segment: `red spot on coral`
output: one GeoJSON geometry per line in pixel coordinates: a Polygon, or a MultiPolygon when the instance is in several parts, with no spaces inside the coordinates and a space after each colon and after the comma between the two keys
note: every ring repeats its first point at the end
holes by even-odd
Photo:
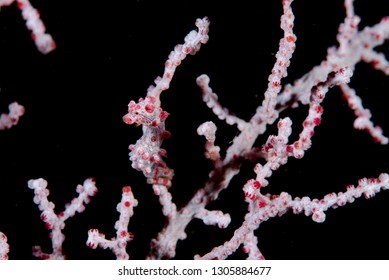
{"type": "Polygon", "coordinates": [[[184,52],[187,54],[189,54],[191,51],[192,50],[191,47],[187,46],[184,48],[184,52]]]}
{"type": "Polygon", "coordinates": [[[253,184],[254,188],[259,189],[261,186],[260,182],[258,181],[254,181],[253,184]]]}
{"type": "Polygon", "coordinates": [[[371,63],[371,65],[375,68],[379,65],[379,61],[377,60],[373,60],[371,63]]]}
{"type": "Polygon", "coordinates": [[[242,249],[244,253],[249,253],[249,249],[245,246],[243,246],[242,249]]]}
{"type": "Polygon", "coordinates": [[[291,43],[296,41],[296,37],[294,35],[290,35],[286,37],[287,42],[291,43]]]}
{"type": "Polygon", "coordinates": [[[321,119],[317,117],[317,118],[314,119],[313,122],[316,126],[320,125],[321,121],[321,119]]]}
{"type": "Polygon", "coordinates": [[[17,6],[20,10],[21,9],[25,8],[25,4],[23,2],[17,1],[17,6]]]}
{"type": "Polygon", "coordinates": [[[319,114],[323,113],[323,107],[321,105],[317,105],[315,108],[315,111],[319,114]]]}
{"type": "Polygon", "coordinates": [[[250,200],[254,200],[256,198],[255,194],[246,192],[244,193],[246,197],[248,197],[250,200]]]}
{"type": "Polygon", "coordinates": [[[266,207],[267,204],[263,201],[259,201],[258,206],[260,207],[258,208],[262,208],[266,207]]]}
{"type": "Polygon", "coordinates": [[[377,182],[378,181],[374,178],[369,178],[368,181],[369,184],[373,184],[377,182]]]}
{"type": "Polygon", "coordinates": [[[286,146],[286,150],[288,153],[292,153],[293,151],[293,147],[291,145],[287,145],[289,146],[286,146]]]}

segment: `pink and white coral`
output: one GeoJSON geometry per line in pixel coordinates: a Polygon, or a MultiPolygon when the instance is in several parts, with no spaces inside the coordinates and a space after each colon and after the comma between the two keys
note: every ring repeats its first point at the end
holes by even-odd
{"type": "MultiPolygon", "coordinates": [[[[117,24],[123,18],[115,14],[114,20],[92,21],[99,26],[86,32],[84,24],[77,24],[68,34],[62,31],[70,27],[72,20],[62,8],[54,12],[68,24],[54,26],[55,37],[59,36],[58,55],[38,57],[25,64],[42,66],[29,72],[32,78],[20,84],[32,89],[31,100],[36,100],[27,121],[3,136],[18,140],[12,145],[6,141],[3,168],[4,178],[8,178],[6,201],[0,205],[12,215],[18,215],[17,222],[33,211],[17,211],[30,205],[31,193],[26,201],[13,200],[24,192],[26,179],[44,176],[57,187],[52,193],[67,193],[66,182],[94,175],[99,186],[99,194],[85,213],[62,230],[64,224],[45,194],[39,196],[51,213],[46,221],[58,240],[52,253],[38,253],[42,258],[103,258],[110,255],[109,250],[89,250],[98,247],[109,248],[117,259],[140,258],[156,259],[177,258],[215,259],[235,258],[260,259],[277,256],[277,252],[293,258],[319,256],[326,247],[337,258],[349,250],[349,255],[375,241],[367,226],[342,236],[339,230],[324,230],[333,222],[357,220],[356,225],[374,219],[379,226],[386,211],[376,209],[379,199],[385,200],[385,193],[366,202],[360,200],[348,206],[359,197],[371,198],[380,191],[388,188],[387,164],[378,160],[388,149],[379,147],[388,143],[385,115],[380,110],[385,102],[371,102],[375,98],[384,100],[384,94],[366,94],[375,90],[357,84],[370,80],[372,73],[387,76],[389,67],[385,57],[389,26],[387,17],[367,21],[358,1],[345,1],[345,16],[332,47],[325,52],[319,38],[326,37],[330,27],[313,39],[314,44],[307,48],[304,33],[316,30],[316,22],[301,24],[307,16],[316,17],[303,9],[313,3],[286,0],[278,3],[282,15],[280,32],[265,15],[274,14],[266,10],[277,2],[265,3],[260,10],[247,11],[254,19],[248,17],[234,6],[231,16],[220,17],[226,10],[215,13],[204,3],[191,6],[191,18],[170,17],[165,3],[154,4],[164,8],[154,14],[151,7],[146,16],[125,13],[125,17],[132,24],[117,24]],[[189,22],[201,16],[195,23],[196,28],[175,47],[169,46],[168,41],[180,42],[180,38],[170,39],[171,34],[187,32],[189,22]],[[126,186],[117,208],[120,216],[114,227],[110,211],[117,202],[118,186],[126,186]],[[144,79],[157,76],[157,70],[163,73],[145,93],[141,93],[148,85],[144,79]],[[147,21],[160,27],[147,30],[141,34],[135,31],[147,21]],[[325,56],[324,60],[309,63],[312,53],[325,56]],[[305,252],[292,235],[309,244],[305,252]],[[320,234],[301,226],[297,221],[319,229],[320,234]],[[42,80],[50,80],[59,87],[54,89],[50,84],[37,83],[42,80]],[[70,250],[82,243],[83,254],[70,250]],[[70,37],[75,38],[75,44],[63,45],[70,37]],[[72,77],[76,79],[83,87],[74,87],[72,77]],[[278,47],[270,43],[280,36],[278,47]],[[262,78],[261,70],[266,69],[267,80],[262,78]],[[125,155],[129,142],[129,162],[125,155]],[[343,101],[337,99],[336,92],[343,96],[343,101]],[[339,106],[345,113],[337,116],[339,106]],[[291,230],[286,234],[285,220],[291,230]],[[362,159],[365,154],[371,155],[369,160],[362,159]],[[118,37],[114,29],[123,30],[118,37]],[[68,235],[65,242],[61,233],[68,235]],[[269,235],[275,239],[269,243],[269,235]],[[273,227],[280,222],[282,227],[273,227]],[[335,240],[329,237],[334,232],[335,240]]],[[[39,228],[19,223],[22,230],[9,231],[16,226],[4,215],[0,230],[9,236],[3,244],[3,256],[17,247],[14,240],[40,240],[39,228]]],[[[326,1],[323,5],[328,9],[325,26],[329,25],[338,3],[326,1]]],[[[102,13],[82,13],[82,3],[77,8],[83,16],[108,15],[111,6],[107,4],[102,13]]],[[[142,1],[127,11],[140,11],[146,3],[142,1]]],[[[372,82],[381,92],[385,89],[385,83],[372,82]]],[[[13,60],[5,65],[4,69],[12,69],[15,57],[10,56],[13,60]]],[[[101,8],[95,5],[85,11],[95,11],[101,8]]],[[[15,123],[16,118],[10,116],[8,124],[15,123]]],[[[52,201],[69,199],[60,195],[52,201]]],[[[58,23],[56,16],[51,16],[52,23],[58,23]]],[[[118,13],[124,13],[126,2],[118,13]]],[[[2,1],[3,6],[15,1],[2,1]]],[[[42,180],[33,184],[44,186],[42,180]]],[[[361,253],[358,258],[370,257],[361,253]]]]}

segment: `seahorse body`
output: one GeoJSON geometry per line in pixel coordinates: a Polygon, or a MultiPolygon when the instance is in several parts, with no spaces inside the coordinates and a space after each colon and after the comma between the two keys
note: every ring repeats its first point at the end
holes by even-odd
{"type": "Polygon", "coordinates": [[[132,163],[132,167],[137,170],[142,171],[147,179],[147,183],[165,185],[166,187],[170,187],[172,178],[174,174],[172,169],[168,168],[162,157],[166,157],[166,150],[162,149],[161,147],[163,140],[170,137],[170,133],[165,128],[165,121],[168,116],[167,112],[162,110],[162,108],[156,104],[155,98],[151,96],[147,96],[145,99],[140,98],[138,103],[131,101],[128,106],[128,113],[123,117],[124,123],[131,124],[142,125],[143,135],[136,143],[129,146],[130,151],[129,155],[132,163]]]}

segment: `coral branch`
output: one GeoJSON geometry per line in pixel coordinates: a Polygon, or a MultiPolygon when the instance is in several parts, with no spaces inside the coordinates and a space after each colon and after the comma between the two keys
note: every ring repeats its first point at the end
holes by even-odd
{"type": "Polygon", "coordinates": [[[212,122],[206,122],[204,123],[198,127],[197,132],[200,135],[205,136],[206,140],[205,151],[206,149],[205,156],[206,158],[211,159],[214,164],[215,168],[219,167],[222,163],[222,159],[220,155],[220,147],[214,145],[215,143],[217,126],[212,122]]]}
{"type": "Polygon", "coordinates": [[[153,188],[154,192],[155,195],[159,196],[159,201],[162,206],[162,211],[163,215],[167,217],[168,219],[172,219],[177,214],[177,210],[176,206],[172,201],[172,196],[169,192],[166,186],[157,184],[153,184],[153,188]]]}
{"type": "Polygon", "coordinates": [[[372,116],[370,110],[363,108],[361,97],[357,96],[355,91],[346,84],[342,84],[340,87],[346,100],[347,100],[349,107],[353,110],[356,117],[357,117],[354,123],[354,128],[361,130],[366,130],[373,138],[375,142],[379,142],[381,144],[388,144],[389,139],[385,136],[383,134],[381,127],[374,125],[371,120],[372,116]]]}
{"type": "Polygon", "coordinates": [[[0,260],[8,260],[9,245],[8,245],[7,241],[7,237],[4,233],[0,232],[0,260]]]}
{"type": "Polygon", "coordinates": [[[209,225],[217,225],[221,228],[226,228],[229,224],[231,222],[231,218],[229,214],[224,214],[222,211],[218,210],[214,211],[210,211],[205,209],[201,209],[203,210],[197,212],[194,217],[203,220],[204,224],[209,225]]]}
{"type": "Polygon", "coordinates": [[[65,205],[65,210],[56,215],[54,211],[55,205],[48,200],[49,191],[47,188],[47,181],[41,178],[34,180],[28,180],[28,187],[34,190],[34,202],[38,205],[39,209],[42,213],[41,218],[45,223],[47,229],[51,231],[49,235],[52,241],[53,252],[50,254],[42,252],[41,247],[37,246],[33,247],[33,255],[38,258],[45,259],[65,259],[66,257],[63,253],[62,247],[65,237],[62,231],[65,227],[65,221],[69,218],[74,216],[77,212],[82,213],[85,209],[84,204],[88,204],[90,201],[90,196],[94,196],[97,192],[97,189],[95,185],[94,179],[88,179],[84,181],[83,185],[78,185],[76,189],[78,197],[73,199],[69,204],[65,205]]]}
{"type": "Polygon", "coordinates": [[[125,260],[130,258],[126,250],[127,243],[135,238],[132,233],[128,231],[128,226],[130,219],[134,213],[133,208],[137,206],[138,202],[134,197],[132,192],[131,187],[127,186],[123,188],[122,200],[117,206],[117,210],[120,214],[119,219],[115,224],[116,233],[116,237],[109,240],[105,238],[105,235],[100,233],[97,229],[92,229],[88,231],[88,239],[86,243],[90,248],[95,249],[99,246],[105,249],[110,248],[119,260],[125,260]]]}
{"type": "Polygon", "coordinates": [[[14,102],[9,105],[9,113],[7,114],[3,113],[0,117],[0,130],[8,129],[15,125],[17,125],[18,122],[20,117],[24,114],[25,110],[25,108],[17,103],[18,102],[14,102]]]}
{"type": "Polygon", "coordinates": [[[222,105],[218,102],[218,98],[217,94],[213,92],[209,85],[210,78],[204,74],[199,76],[196,81],[198,85],[202,91],[203,100],[206,104],[214,113],[220,120],[225,120],[227,124],[232,125],[237,124],[238,130],[243,130],[247,123],[243,120],[229,112],[227,108],[222,107],[222,105]]]}
{"type": "Polygon", "coordinates": [[[244,251],[249,254],[249,259],[255,255],[258,259],[264,259],[261,253],[255,247],[256,241],[252,236],[252,232],[262,223],[274,217],[284,215],[288,210],[292,209],[294,214],[298,214],[302,212],[307,216],[312,216],[313,221],[321,223],[325,220],[325,213],[330,207],[335,208],[339,206],[343,206],[347,203],[352,203],[355,198],[359,198],[362,194],[367,198],[371,198],[382,189],[389,190],[389,174],[381,174],[378,179],[373,178],[369,179],[364,178],[360,180],[356,189],[353,185],[347,186],[347,192],[337,194],[333,193],[327,195],[321,199],[311,199],[307,197],[293,199],[289,194],[284,192],[279,195],[272,196],[268,194],[259,198],[254,201],[250,202],[249,211],[245,218],[245,221],[240,228],[236,230],[233,237],[222,245],[214,248],[212,251],[201,257],[196,255],[196,259],[225,259],[236,250],[241,244],[245,242],[244,251]],[[246,240],[252,241],[247,243],[246,240]]]}
{"type": "Polygon", "coordinates": [[[46,33],[46,28],[43,22],[40,18],[39,12],[32,6],[29,0],[0,0],[0,7],[9,5],[16,2],[19,9],[21,10],[23,18],[26,22],[26,26],[32,33],[32,38],[36,46],[41,53],[46,54],[54,50],[56,46],[55,42],[50,34],[46,33]]]}
{"type": "Polygon", "coordinates": [[[252,121],[258,124],[262,123],[261,131],[265,131],[266,124],[271,124],[278,116],[278,111],[276,110],[277,96],[281,90],[281,79],[287,76],[287,69],[290,64],[290,60],[295,50],[295,42],[297,38],[293,32],[294,20],[294,16],[291,7],[293,0],[283,0],[283,14],[281,17],[281,28],[284,32],[284,36],[279,43],[279,49],[276,55],[277,60],[268,79],[269,83],[266,91],[264,94],[264,99],[261,106],[258,107],[256,113],[252,119],[252,121]]]}
{"type": "Polygon", "coordinates": [[[159,104],[160,96],[161,92],[168,89],[171,81],[174,75],[176,69],[186,57],[188,54],[193,55],[197,53],[200,50],[201,44],[206,44],[208,40],[209,23],[209,19],[206,17],[202,19],[197,19],[195,24],[199,31],[192,30],[184,39],[185,43],[181,45],[181,44],[175,46],[174,50],[169,54],[168,59],[165,63],[165,69],[164,73],[162,77],[157,77],[155,81],[156,86],[150,86],[147,92],[147,96],[152,96],[157,99],[157,104],[159,104]]]}
{"type": "Polygon", "coordinates": [[[19,8],[22,12],[22,16],[26,21],[26,25],[29,30],[32,31],[32,37],[38,49],[41,53],[46,54],[52,51],[57,47],[51,35],[46,33],[46,29],[41,19],[40,20],[39,12],[32,6],[28,0],[16,0],[19,8]]]}

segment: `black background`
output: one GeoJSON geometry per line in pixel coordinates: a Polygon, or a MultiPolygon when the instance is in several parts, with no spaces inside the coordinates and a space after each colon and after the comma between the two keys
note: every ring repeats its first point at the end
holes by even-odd
{"type": "MultiPolygon", "coordinates": [[[[37,207],[32,201],[33,191],[27,188],[27,180],[43,177],[49,182],[50,196],[58,212],[76,195],[75,187],[89,177],[95,177],[99,191],[84,212],[68,220],[65,229],[64,252],[69,259],[113,259],[114,255],[108,250],[91,250],[85,244],[89,228],[97,228],[109,238],[115,235],[114,224],[119,214],[116,210],[123,186],[131,185],[139,204],[129,226],[136,239],[127,247],[131,259],[144,259],[149,250],[149,242],[163,227],[164,221],[158,201],[141,173],[131,169],[128,157],[128,146],[141,136],[141,129],[121,122],[129,101],[144,96],[147,88],[158,75],[162,75],[165,60],[175,44],[182,43],[186,34],[193,29],[196,18],[208,16],[211,22],[209,40],[194,57],[188,57],[177,70],[170,89],[162,94],[163,109],[171,113],[166,123],[173,136],[163,144],[168,152],[168,165],[176,171],[171,192],[178,206],[183,205],[204,182],[212,166],[203,156],[205,140],[196,134],[197,127],[205,121],[212,120],[218,125],[217,143],[224,151],[238,131],[216,119],[202,101],[195,79],[204,72],[211,77],[211,86],[218,95],[221,103],[247,121],[261,102],[282,34],[279,23],[282,10],[281,1],[234,1],[228,3],[220,1],[73,1],[35,0],[31,3],[39,10],[48,31],[57,42],[57,49],[48,55],[43,55],[37,51],[16,5],[1,8],[0,17],[0,111],[5,112],[9,103],[16,101],[26,107],[26,112],[16,127],[0,133],[0,230],[8,236],[10,247],[9,259],[32,259],[31,246],[40,244],[46,252],[51,252],[51,244],[37,207]]],[[[375,144],[367,133],[353,129],[353,114],[341,97],[339,89],[331,89],[325,100],[323,121],[313,137],[313,146],[301,160],[292,159],[272,175],[266,191],[275,195],[285,190],[293,196],[319,198],[330,192],[344,191],[347,184],[356,184],[361,177],[377,177],[381,173],[389,171],[389,147],[375,144]]],[[[290,213],[262,224],[256,232],[262,252],[267,259],[389,259],[387,229],[389,193],[383,192],[372,199],[360,199],[352,204],[327,212],[327,220],[322,224],[314,223],[310,217],[290,213]]],[[[336,44],[337,28],[345,16],[343,1],[301,1],[293,2],[297,47],[288,70],[289,75],[282,83],[293,82],[325,58],[327,48],[336,44]]],[[[243,198],[242,186],[249,179],[254,177],[253,164],[243,164],[241,173],[209,208],[222,210],[232,215],[231,227],[223,230],[205,225],[194,219],[187,228],[188,239],[178,242],[176,259],[191,259],[196,254],[203,255],[230,238],[242,221],[247,206],[243,198]]],[[[358,64],[351,84],[362,98],[366,108],[371,109],[374,121],[389,135],[388,111],[387,107],[389,78],[365,64],[358,64]]],[[[356,1],[356,13],[362,17],[361,27],[376,23],[385,15],[389,15],[383,0],[356,1]]],[[[296,138],[308,108],[302,107],[281,114],[292,118],[294,131],[291,141],[296,138]]],[[[268,133],[258,138],[259,147],[275,129],[270,126],[268,133]]],[[[239,249],[231,258],[241,259],[246,257],[239,249]]],[[[389,54],[388,43],[379,49],[389,54]]]]}

